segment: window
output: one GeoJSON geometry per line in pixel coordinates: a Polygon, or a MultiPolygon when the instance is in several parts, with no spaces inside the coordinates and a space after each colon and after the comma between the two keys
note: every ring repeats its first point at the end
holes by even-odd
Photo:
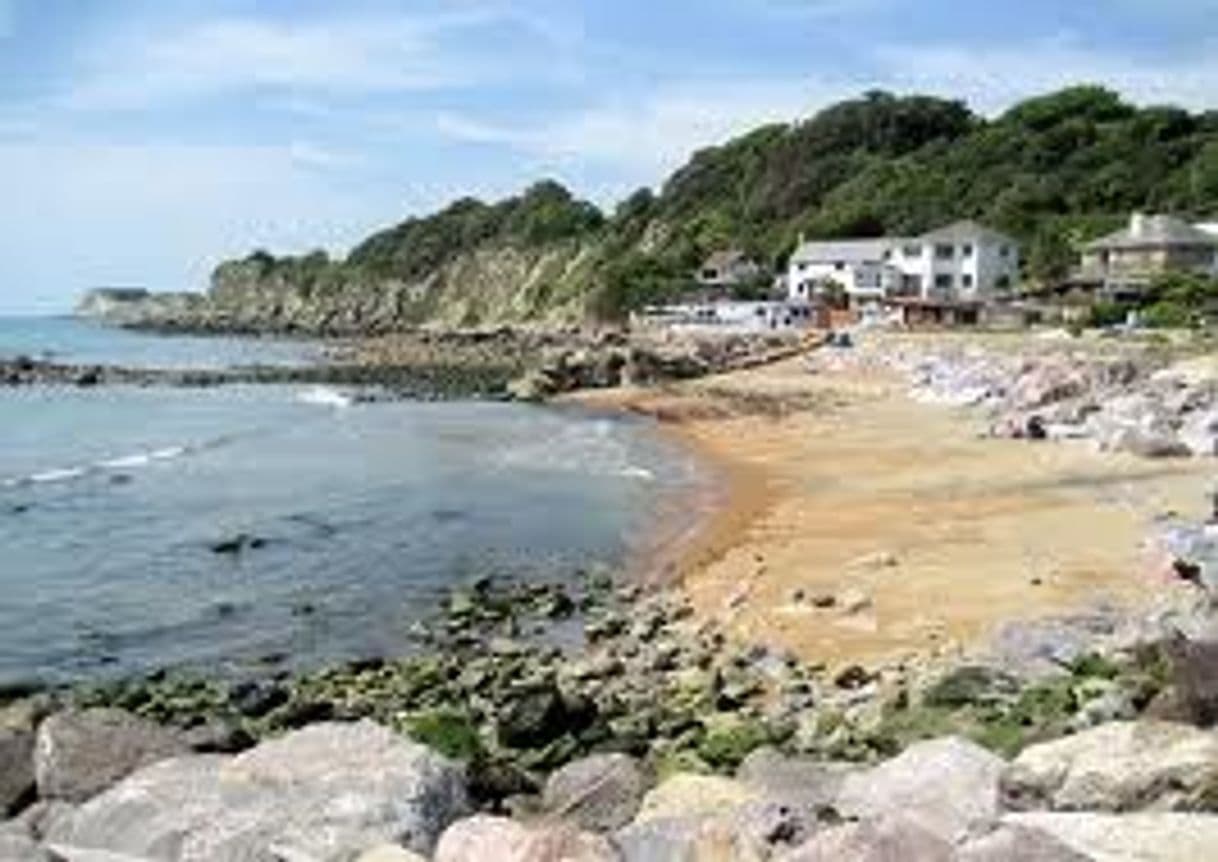
{"type": "Polygon", "coordinates": [[[974,252],[974,246],[971,244],[964,244],[962,247],[962,255],[965,257],[971,257],[974,252]]]}
{"type": "Polygon", "coordinates": [[[1006,289],[1010,287],[1010,277],[1006,275],[1000,275],[996,281],[996,286],[1000,289],[1006,289]]]}
{"type": "Polygon", "coordinates": [[[903,256],[910,258],[920,257],[922,254],[922,246],[915,244],[911,245],[907,245],[903,247],[902,252],[903,256]]]}
{"type": "Polygon", "coordinates": [[[841,261],[837,261],[834,265],[835,270],[841,271],[845,268],[845,264],[841,261]]]}
{"type": "Polygon", "coordinates": [[[797,285],[796,293],[800,295],[806,295],[807,289],[806,283],[801,283],[797,285]]]}
{"type": "Polygon", "coordinates": [[[963,288],[968,289],[972,288],[974,285],[974,279],[972,275],[966,273],[961,276],[961,283],[963,288]]]}
{"type": "Polygon", "coordinates": [[[939,289],[951,289],[953,285],[953,277],[949,274],[937,274],[935,277],[935,287],[939,289]]]}
{"type": "Polygon", "coordinates": [[[755,315],[758,317],[764,317],[766,313],[766,310],[764,306],[757,306],[755,310],[755,315]]]}
{"type": "Polygon", "coordinates": [[[935,254],[938,259],[952,259],[955,255],[955,249],[953,245],[949,244],[940,244],[935,246],[935,254]]]}
{"type": "Polygon", "coordinates": [[[806,262],[800,261],[802,262],[798,262],[797,267],[801,272],[806,269],[808,265],[806,262]]]}
{"type": "Polygon", "coordinates": [[[1000,249],[1000,254],[1002,257],[1006,257],[1010,256],[1011,248],[1007,245],[1002,245],[1000,249]]]}
{"type": "Polygon", "coordinates": [[[885,260],[890,260],[892,256],[892,249],[886,249],[883,251],[882,258],[885,260]]]}

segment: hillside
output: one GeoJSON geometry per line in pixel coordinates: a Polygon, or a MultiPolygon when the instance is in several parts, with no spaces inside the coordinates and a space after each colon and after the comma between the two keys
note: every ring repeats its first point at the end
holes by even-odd
{"type": "Polygon", "coordinates": [[[655,192],[640,189],[607,215],[551,180],[538,183],[519,196],[492,204],[465,198],[430,216],[410,219],[366,239],[341,261],[320,253],[279,259],[263,251],[217,267],[207,301],[166,306],[146,301],[137,317],[151,324],[196,328],[296,330],[318,332],[381,332],[429,321],[457,325],[529,321],[555,322],[616,317],[633,307],[678,292],[705,253],[726,246],[740,246],[779,267],[801,233],[814,237],[919,232],[958,218],[971,217],[1012,233],[1024,242],[1029,279],[1055,279],[1070,264],[1076,244],[1112,228],[1136,208],[1204,217],[1218,215],[1218,112],[1194,113],[1175,107],[1135,107],[1103,87],[1079,86],[1023,102],[995,119],[982,118],[958,101],[875,92],[838,104],[796,124],[765,126],[720,146],[699,151],[655,192]]]}

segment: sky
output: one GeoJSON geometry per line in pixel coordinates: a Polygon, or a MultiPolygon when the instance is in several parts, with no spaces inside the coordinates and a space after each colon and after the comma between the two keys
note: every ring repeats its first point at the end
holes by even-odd
{"type": "Polygon", "coordinates": [[[0,0],[0,313],[65,312],[80,292],[98,285],[135,285],[158,289],[203,289],[216,262],[261,247],[283,254],[321,248],[340,253],[371,231],[469,194],[490,199],[512,194],[540,177],[553,177],[607,208],[639,186],[658,184],[694,150],[769,121],[791,121],[871,88],[959,97],[989,116],[1023,98],[1077,82],[1107,83],[1140,104],[1171,102],[1195,109],[1218,109],[1218,0],[1023,0],[1017,3],[920,0],[396,0],[0,0]]]}

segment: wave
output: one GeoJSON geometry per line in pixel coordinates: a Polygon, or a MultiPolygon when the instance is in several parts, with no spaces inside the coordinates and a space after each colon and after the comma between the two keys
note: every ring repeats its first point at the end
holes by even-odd
{"type": "Polygon", "coordinates": [[[357,400],[351,394],[325,386],[318,386],[300,392],[297,396],[297,400],[303,403],[340,409],[349,407],[357,400]]]}
{"type": "Polygon", "coordinates": [[[37,485],[66,483],[101,474],[136,469],[149,466],[155,463],[173,460],[195,452],[221,445],[225,439],[218,439],[198,446],[176,445],[147,450],[123,456],[105,459],[80,465],[50,469],[23,476],[0,479],[0,488],[15,488],[37,485]]]}

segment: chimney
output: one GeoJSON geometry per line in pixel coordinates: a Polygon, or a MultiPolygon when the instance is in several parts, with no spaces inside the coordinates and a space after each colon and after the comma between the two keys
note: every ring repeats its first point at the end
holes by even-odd
{"type": "Polygon", "coordinates": [[[1147,218],[1142,212],[1133,212],[1130,218],[1130,233],[1135,237],[1141,237],[1146,234],[1147,218]]]}

